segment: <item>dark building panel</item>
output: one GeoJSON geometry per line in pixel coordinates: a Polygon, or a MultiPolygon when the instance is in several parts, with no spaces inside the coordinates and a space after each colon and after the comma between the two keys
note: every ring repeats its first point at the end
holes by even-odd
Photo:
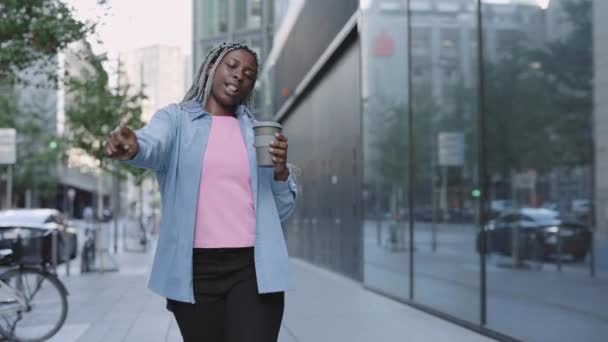
{"type": "Polygon", "coordinates": [[[276,74],[274,85],[274,112],[276,112],[288,98],[282,91],[286,90],[292,95],[295,88],[307,73],[350,18],[357,11],[359,0],[328,1],[324,0],[308,0],[290,34],[289,39],[284,46],[275,66],[276,74]]]}
{"type": "Polygon", "coordinates": [[[290,161],[303,170],[298,180],[301,187],[296,211],[291,219],[285,226],[288,247],[292,256],[299,257],[358,280],[361,279],[362,242],[361,227],[361,180],[362,174],[360,88],[360,47],[358,41],[353,39],[350,43],[343,46],[337,59],[326,70],[322,77],[288,115],[284,123],[286,135],[290,138],[290,161]]]}

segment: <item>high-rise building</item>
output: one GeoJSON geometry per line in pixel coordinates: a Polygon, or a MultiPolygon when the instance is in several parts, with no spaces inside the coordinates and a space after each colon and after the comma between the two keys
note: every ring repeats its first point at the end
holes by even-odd
{"type": "Polygon", "coordinates": [[[120,62],[124,70],[125,81],[129,83],[134,91],[138,91],[143,88],[143,91],[146,96],[143,106],[143,112],[142,119],[147,122],[156,111],[172,103],[179,102],[185,94],[187,73],[186,60],[180,48],[160,45],[155,45],[138,49],[120,54],[120,62]]]}
{"type": "MultiPolygon", "coordinates": [[[[274,5],[272,0],[193,0],[193,43],[192,60],[193,70],[195,74],[203,59],[213,47],[224,41],[237,41],[247,43],[259,56],[263,63],[272,46],[274,17],[273,12],[274,5]]],[[[262,99],[261,90],[264,86],[258,83],[254,92],[253,113],[260,112],[263,102],[255,99],[262,99]]]]}
{"type": "MultiPolygon", "coordinates": [[[[139,91],[143,89],[146,98],[143,102],[142,120],[145,122],[149,121],[156,111],[170,104],[180,102],[185,93],[190,72],[188,64],[189,60],[178,47],[155,45],[137,49],[132,51],[121,53],[119,59],[125,74],[120,76],[126,78],[121,80],[130,84],[132,91],[139,91]]],[[[139,206],[143,206],[144,216],[155,215],[160,205],[158,197],[153,195],[158,191],[156,180],[149,179],[144,181],[141,189],[131,184],[127,187],[125,202],[129,203],[133,213],[139,213],[139,206]],[[144,192],[143,203],[140,203],[140,190],[144,192]]]]}
{"type": "MultiPolygon", "coordinates": [[[[49,63],[33,65],[22,72],[22,78],[28,81],[23,84],[18,84],[12,90],[20,108],[26,116],[33,115],[41,126],[40,136],[48,139],[68,133],[65,114],[71,103],[71,97],[65,90],[61,82],[57,84],[50,82],[46,75],[51,72],[59,75],[68,74],[73,77],[79,77],[83,69],[88,67],[80,55],[88,47],[80,42],[76,42],[56,55],[49,63]]],[[[28,207],[51,207],[63,210],[67,214],[79,217],[84,206],[92,206],[97,201],[98,167],[93,158],[87,155],[85,151],[68,150],[67,163],[36,165],[32,166],[31,172],[35,175],[44,175],[57,180],[56,189],[50,192],[50,196],[40,191],[38,182],[34,181],[24,189],[14,189],[17,191],[13,197],[13,205],[28,207]],[[75,195],[73,204],[68,203],[68,198],[67,194],[70,189],[74,190],[75,195]]],[[[38,139],[27,147],[40,150],[56,148],[56,141],[45,145],[46,140],[38,139]]],[[[106,206],[110,203],[109,177],[102,175],[102,183],[107,186],[102,186],[103,200],[106,206]]],[[[23,121],[29,118],[18,118],[23,121]]]]}

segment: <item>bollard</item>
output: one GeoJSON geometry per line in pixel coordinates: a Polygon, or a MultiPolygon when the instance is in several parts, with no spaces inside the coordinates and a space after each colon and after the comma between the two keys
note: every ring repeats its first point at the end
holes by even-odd
{"type": "Polygon", "coordinates": [[[65,262],[66,268],[66,276],[70,276],[70,267],[71,255],[69,255],[66,260],[65,262]]]}
{"type": "Polygon", "coordinates": [[[51,262],[54,270],[56,270],[57,264],[58,264],[57,259],[57,255],[58,253],[57,248],[58,244],[57,237],[57,231],[52,231],[51,236],[51,254],[52,252],[51,262]]]}
{"type": "Polygon", "coordinates": [[[376,226],[377,232],[377,246],[380,247],[382,246],[382,222],[380,218],[377,221],[377,228],[376,226]]]}
{"type": "Polygon", "coordinates": [[[561,228],[562,227],[558,226],[557,233],[557,265],[558,271],[560,271],[561,273],[562,267],[562,239],[561,228]]]}
{"type": "Polygon", "coordinates": [[[511,230],[512,252],[511,250],[512,256],[512,265],[515,269],[516,268],[521,266],[521,262],[519,252],[519,246],[520,230],[519,225],[518,225],[511,230]]]}
{"type": "Polygon", "coordinates": [[[438,241],[437,240],[437,225],[435,222],[434,218],[432,219],[431,228],[431,248],[433,252],[436,252],[437,250],[438,241]]]}
{"type": "Polygon", "coordinates": [[[104,274],[103,250],[102,252],[101,244],[100,229],[101,225],[98,220],[95,226],[95,241],[96,255],[99,259],[99,267],[98,271],[104,274]]]}
{"type": "Polygon", "coordinates": [[[591,229],[590,230],[590,239],[589,260],[589,265],[590,277],[595,277],[595,271],[596,273],[595,264],[595,230],[591,229]]]}

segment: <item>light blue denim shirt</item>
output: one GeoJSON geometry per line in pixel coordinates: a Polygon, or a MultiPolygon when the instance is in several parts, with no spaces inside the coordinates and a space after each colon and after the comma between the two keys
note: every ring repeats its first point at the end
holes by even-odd
{"type": "MultiPolygon", "coordinates": [[[[194,303],[192,261],[195,220],[202,164],[212,121],[209,113],[204,112],[199,102],[192,100],[182,105],[172,104],[158,111],[147,125],[135,132],[139,143],[139,153],[128,163],[134,166],[153,170],[156,174],[162,197],[162,219],[159,237],[149,284],[150,289],[167,298],[180,301],[194,303]]],[[[274,181],[274,168],[257,167],[255,154],[253,130],[254,117],[243,105],[236,110],[241,132],[247,148],[256,219],[254,253],[258,292],[265,293],[285,291],[291,287],[291,279],[288,256],[281,223],[294,211],[297,187],[291,174],[286,182],[274,181]]]]}

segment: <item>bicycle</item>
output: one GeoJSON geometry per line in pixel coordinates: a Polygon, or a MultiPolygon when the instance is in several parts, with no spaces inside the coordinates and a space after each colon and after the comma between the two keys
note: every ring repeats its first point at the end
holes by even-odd
{"type": "Polygon", "coordinates": [[[43,248],[30,248],[31,246],[40,247],[45,243],[41,240],[53,234],[45,233],[38,243],[27,242],[29,251],[24,250],[22,240],[18,238],[12,249],[0,249],[0,264],[9,264],[9,268],[0,274],[0,335],[9,341],[22,342],[38,342],[47,340],[56,334],[64,324],[67,316],[68,306],[67,299],[68,291],[55,274],[53,265],[43,258],[37,266],[30,266],[21,262],[24,254],[30,253],[34,250],[38,250],[38,255],[43,248]]]}

